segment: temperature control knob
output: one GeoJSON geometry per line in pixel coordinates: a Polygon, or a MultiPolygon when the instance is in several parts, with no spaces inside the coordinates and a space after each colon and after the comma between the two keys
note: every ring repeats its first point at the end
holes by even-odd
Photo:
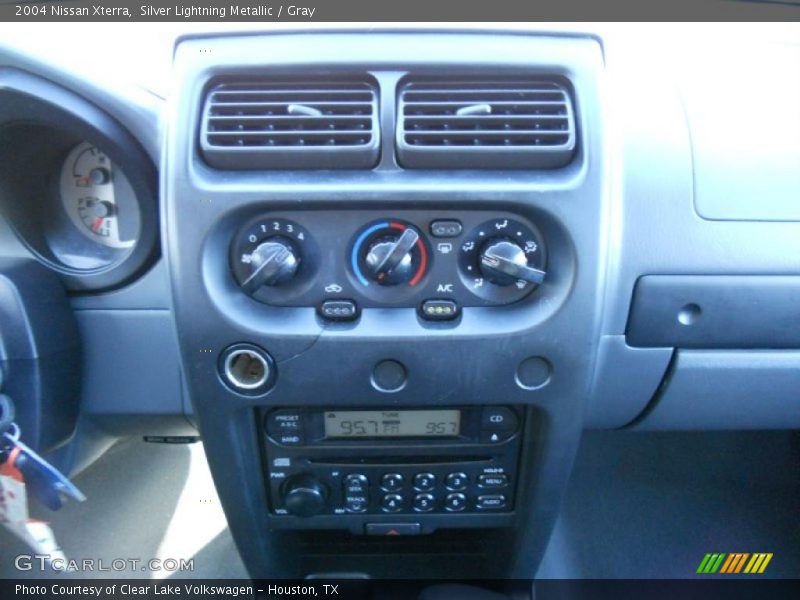
{"type": "Polygon", "coordinates": [[[516,243],[507,239],[499,238],[490,241],[482,248],[479,260],[481,273],[488,281],[501,286],[511,285],[521,280],[538,285],[544,280],[545,271],[529,266],[527,256],[524,249],[516,243]]]}
{"type": "Polygon", "coordinates": [[[419,235],[414,229],[408,228],[397,236],[390,236],[376,239],[369,247],[365,260],[370,277],[381,285],[395,285],[410,280],[414,273],[413,267],[412,250],[416,245],[419,235]]]}
{"type": "Polygon", "coordinates": [[[302,517],[309,517],[324,511],[327,505],[328,491],[325,485],[311,475],[304,474],[291,477],[283,487],[283,498],[285,507],[290,514],[302,517]]]}
{"type": "Polygon", "coordinates": [[[277,286],[287,282],[295,276],[301,260],[299,254],[290,240],[280,236],[276,236],[267,239],[258,245],[251,253],[249,263],[252,271],[242,284],[242,289],[250,295],[262,286],[277,286]]]}
{"type": "Polygon", "coordinates": [[[428,259],[428,250],[425,241],[417,228],[412,224],[396,220],[388,220],[374,223],[362,230],[356,237],[351,252],[351,263],[352,271],[358,281],[374,299],[394,301],[406,291],[415,286],[422,280],[427,271],[428,259]]]}

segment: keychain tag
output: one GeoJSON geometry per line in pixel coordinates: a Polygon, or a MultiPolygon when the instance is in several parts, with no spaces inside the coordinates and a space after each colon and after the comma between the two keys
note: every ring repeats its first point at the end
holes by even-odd
{"type": "Polygon", "coordinates": [[[6,461],[0,465],[0,524],[26,543],[36,554],[47,556],[49,564],[57,570],[66,570],[67,564],[66,557],[57,543],[53,532],[48,523],[30,518],[28,512],[27,493],[23,475],[20,470],[16,468],[15,462],[21,451],[19,447],[15,447],[11,451],[6,461]]]}

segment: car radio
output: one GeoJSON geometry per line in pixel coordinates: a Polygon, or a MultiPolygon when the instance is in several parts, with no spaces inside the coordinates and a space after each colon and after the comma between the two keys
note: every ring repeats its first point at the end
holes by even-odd
{"type": "Polygon", "coordinates": [[[263,423],[269,483],[271,523],[277,528],[322,529],[349,529],[356,533],[426,533],[442,527],[475,527],[508,525],[513,512],[523,415],[515,406],[468,406],[464,407],[279,409],[264,413],[263,423]]]}

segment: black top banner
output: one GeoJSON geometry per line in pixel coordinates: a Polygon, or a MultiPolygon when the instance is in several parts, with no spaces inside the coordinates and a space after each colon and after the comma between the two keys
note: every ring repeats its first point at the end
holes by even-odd
{"type": "Polygon", "coordinates": [[[66,0],[51,2],[0,0],[0,21],[54,22],[250,22],[254,23],[275,22],[299,23],[318,22],[434,22],[603,21],[771,21],[800,20],[800,0],[300,0],[296,3],[262,0],[66,0]]]}

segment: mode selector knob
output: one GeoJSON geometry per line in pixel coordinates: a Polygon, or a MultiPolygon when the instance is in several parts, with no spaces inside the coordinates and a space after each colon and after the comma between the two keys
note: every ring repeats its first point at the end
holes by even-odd
{"type": "Polygon", "coordinates": [[[286,283],[294,277],[298,270],[301,258],[293,243],[289,240],[280,236],[276,236],[267,239],[258,245],[250,254],[249,263],[251,270],[250,274],[242,284],[242,289],[250,295],[262,286],[276,286],[286,283]]]}
{"type": "Polygon", "coordinates": [[[284,505],[290,514],[301,517],[308,517],[324,512],[327,506],[328,491],[326,486],[316,478],[310,475],[305,474],[294,476],[287,480],[283,487],[283,495],[284,505]]]}
{"type": "Polygon", "coordinates": [[[488,241],[481,251],[479,261],[481,272],[486,279],[497,285],[503,286],[512,285],[519,281],[524,281],[538,285],[542,283],[546,273],[542,270],[529,266],[525,250],[513,241],[503,238],[488,241]]]}

